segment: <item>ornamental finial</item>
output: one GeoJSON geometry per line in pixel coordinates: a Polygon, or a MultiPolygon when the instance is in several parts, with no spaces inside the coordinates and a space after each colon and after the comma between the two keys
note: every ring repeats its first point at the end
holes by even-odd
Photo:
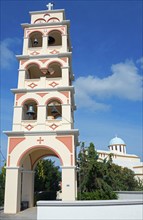
{"type": "Polygon", "coordinates": [[[48,9],[49,10],[53,10],[54,3],[52,3],[54,2],[50,3],[46,5],[48,9]]]}

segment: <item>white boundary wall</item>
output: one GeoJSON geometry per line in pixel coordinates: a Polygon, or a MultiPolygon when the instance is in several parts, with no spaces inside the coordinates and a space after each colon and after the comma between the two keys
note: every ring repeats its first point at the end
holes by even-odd
{"type": "Polygon", "coordinates": [[[47,201],[38,201],[37,204],[37,220],[90,220],[142,220],[143,212],[143,201],[139,200],[100,200],[96,201],[79,201],[71,202],[53,201],[55,202],[47,201]]]}
{"type": "Polygon", "coordinates": [[[116,191],[114,192],[118,195],[118,199],[121,200],[142,200],[143,202],[143,191],[116,191]]]}

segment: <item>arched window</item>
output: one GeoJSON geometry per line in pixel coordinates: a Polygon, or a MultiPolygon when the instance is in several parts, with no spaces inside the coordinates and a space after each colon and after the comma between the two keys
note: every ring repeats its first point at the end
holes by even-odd
{"type": "Polygon", "coordinates": [[[61,64],[54,62],[55,63],[51,63],[48,67],[48,70],[46,76],[48,78],[52,78],[61,77],[62,76],[61,65],[61,64]]]}
{"type": "Polygon", "coordinates": [[[39,65],[34,64],[30,64],[27,68],[26,73],[26,79],[36,79],[42,77],[40,76],[44,76],[43,75],[41,71],[38,66],[39,65]]]}
{"type": "Polygon", "coordinates": [[[42,33],[37,31],[38,32],[32,32],[29,37],[29,48],[34,47],[42,47],[42,33]]]}
{"type": "Polygon", "coordinates": [[[47,119],[61,119],[62,115],[62,109],[61,102],[57,100],[53,100],[49,102],[47,106],[47,119]]]}
{"type": "Polygon", "coordinates": [[[62,45],[62,39],[61,32],[60,32],[56,30],[49,32],[48,37],[48,46],[58,46],[62,45]]]}
{"type": "Polygon", "coordinates": [[[27,100],[24,104],[23,106],[22,119],[23,120],[37,120],[37,103],[33,100],[27,100]]]}

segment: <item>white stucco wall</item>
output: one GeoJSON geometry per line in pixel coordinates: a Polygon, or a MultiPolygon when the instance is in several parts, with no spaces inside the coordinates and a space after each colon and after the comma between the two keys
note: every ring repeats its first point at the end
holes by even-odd
{"type": "Polygon", "coordinates": [[[108,200],[104,201],[86,201],[66,202],[68,203],[62,202],[52,202],[41,201],[37,202],[38,209],[37,214],[37,220],[60,220],[58,219],[67,220],[75,219],[78,220],[108,220],[106,219],[115,220],[141,220],[143,212],[142,211],[142,206],[143,202],[139,201],[131,201],[108,200]]]}

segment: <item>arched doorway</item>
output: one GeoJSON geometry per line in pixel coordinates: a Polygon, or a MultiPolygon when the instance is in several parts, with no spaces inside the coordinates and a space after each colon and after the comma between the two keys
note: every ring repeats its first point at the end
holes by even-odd
{"type": "Polygon", "coordinates": [[[16,139],[12,137],[9,142],[10,145],[9,150],[10,156],[8,160],[8,165],[6,169],[7,175],[6,181],[5,200],[5,213],[8,213],[7,208],[9,209],[9,213],[16,213],[20,211],[21,207],[21,202],[27,202],[29,208],[34,206],[34,179],[35,167],[38,161],[42,158],[46,156],[54,156],[59,158],[60,162],[61,173],[62,191],[62,201],[70,200],[72,201],[76,199],[76,177],[75,156],[74,135],[70,134],[65,135],[52,133],[52,134],[47,133],[38,137],[36,132],[35,136],[31,135],[29,131],[23,138],[20,137],[16,139]],[[11,191],[11,185],[14,186],[11,191]],[[10,193],[11,197],[8,197],[10,193]],[[9,206],[6,204],[10,204],[9,206]],[[45,144],[48,143],[48,145],[45,144]]]}

